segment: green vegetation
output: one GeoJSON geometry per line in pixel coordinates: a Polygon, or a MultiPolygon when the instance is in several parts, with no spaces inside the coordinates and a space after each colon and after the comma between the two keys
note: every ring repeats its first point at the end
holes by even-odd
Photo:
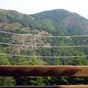
{"type": "MultiPolygon", "coordinates": [[[[19,47],[15,45],[1,44],[0,47],[0,53],[16,54],[21,55],[19,54],[33,56],[35,57],[31,57],[17,56],[12,56],[0,54],[0,65],[88,65],[88,57],[83,57],[88,54],[88,47],[74,48],[63,48],[65,47],[59,48],[61,47],[56,48],[52,48],[48,47],[49,48],[41,48],[43,47],[36,48],[30,47],[27,45],[33,46],[33,45],[40,46],[73,46],[84,45],[88,45],[88,37],[80,37],[74,38],[76,37],[57,38],[51,38],[37,37],[40,36],[54,36],[75,35],[83,35],[88,34],[88,20],[78,15],[79,14],[69,12],[65,10],[59,9],[61,10],[57,10],[47,11],[31,15],[28,15],[24,14],[14,11],[4,10],[0,10],[0,31],[3,31],[15,33],[23,33],[33,35],[33,36],[22,35],[18,35],[3,33],[0,32],[0,42],[6,43],[21,44],[25,45],[27,46],[19,46],[19,47]],[[35,56],[49,56],[55,57],[53,56],[59,56],[56,58],[45,58],[41,57],[39,58],[35,56]],[[67,58],[63,57],[58,57],[61,56],[84,56],[82,57],[78,57],[70,58],[72,57],[67,58]]],[[[1,86],[10,85],[10,86],[15,85],[43,85],[70,84],[88,84],[88,77],[52,77],[48,76],[50,77],[0,77],[0,84],[1,86]]]]}

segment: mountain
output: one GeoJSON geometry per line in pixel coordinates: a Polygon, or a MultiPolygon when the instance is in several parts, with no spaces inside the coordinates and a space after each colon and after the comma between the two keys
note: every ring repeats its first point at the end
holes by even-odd
{"type": "MultiPolygon", "coordinates": [[[[80,48],[59,48],[61,47],[55,48],[50,48],[50,47],[55,46],[71,46],[82,45],[86,45],[88,44],[87,40],[88,41],[87,37],[79,38],[81,37],[76,38],[72,37],[60,38],[49,38],[39,37],[42,36],[51,36],[55,35],[56,36],[73,35],[84,35],[88,34],[88,20],[85,18],[81,16],[76,13],[73,13],[62,9],[58,9],[54,10],[41,12],[36,14],[29,15],[23,14],[19,12],[10,10],[4,10],[0,9],[0,31],[5,31],[5,32],[0,32],[0,44],[1,42],[0,48],[2,49],[3,47],[3,50],[0,51],[2,53],[18,54],[27,55],[34,55],[33,53],[35,52],[36,55],[43,56],[72,56],[76,55],[80,56],[81,55],[85,55],[88,53],[87,50],[88,48],[84,47],[80,48]],[[34,46],[51,46],[44,48],[40,47],[34,48],[32,47],[34,46]],[[19,35],[19,33],[20,33],[22,34],[19,35]],[[11,32],[11,33],[9,33],[7,32],[11,32]],[[14,34],[16,33],[18,33],[18,34],[14,34]],[[78,53],[78,54],[76,53],[77,51],[78,53]],[[11,44],[13,45],[8,45],[11,44]],[[24,46],[19,46],[22,45],[24,46]],[[23,34],[25,35],[22,35],[23,34]]],[[[55,60],[56,59],[48,58],[42,58],[43,61],[47,63],[45,64],[54,64],[55,60]]],[[[63,62],[62,58],[60,58],[61,62],[62,63],[66,64],[70,64],[72,63],[68,60],[65,62],[63,62]]]]}
{"type": "MultiPolygon", "coordinates": [[[[36,14],[28,15],[16,11],[8,10],[4,10],[0,9],[0,65],[88,65],[88,36],[85,35],[88,35],[88,19],[85,18],[81,16],[76,13],[74,13],[61,9],[54,10],[41,12],[36,14]],[[53,36],[55,37],[50,37],[53,36]]],[[[54,76],[52,77],[48,76],[50,77],[0,77],[0,86],[5,86],[10,85],[8,86],[13,86],[17,85],[17,86],[21,85],[25,86],[32,85],[60,85],[65,84],[63,85],[74,84],[88,84],[88,77],[58,77],[54,76]]]]}
{"type": "Polygon", "coordinates": [[[88,32],[88,27],[87,23],[88,25],[88,20],[75,13],[72,13],[68,11],[61,9],[57,10],[55,10],[42,12],[31,16],[35,18],[34,19],[36,20],[32,21],[33,26],[37,26],[35,25],[42,27],[47,31],[51,33],[55,33],[56,36],[56,34],[59,35],[57,34],[62,35],[68,35],[72,34],[70,35],[74,34],[72,35],[81,34],[84,32],[88,32]]]}
{"type": "Polygon", "coordinates": [[[39,13],[31,15],[28,15],[20,13],[15,11],[5,10],[0,10],[0,21],[15,22],[17,22],[25,26],[28,26],[32,28],[30,29],[36,29],[34,28],[42,29],[50,33],[57,35],[71,35],[82,34],[88,32],[88,20],[79,15],[75,13],[70,12],[62,9],[58,9],[56,10],[46,11],[39,13]]]}

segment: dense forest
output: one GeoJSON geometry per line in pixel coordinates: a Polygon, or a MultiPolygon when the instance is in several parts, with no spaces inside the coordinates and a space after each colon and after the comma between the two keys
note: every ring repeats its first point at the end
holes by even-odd
{"type": "MultiPolygon", "coordinates": [[[[88,65],[88,56],[87,58],[88,52],[88,35],[87,37],[88,31],[88,20],[85,18],[75,13],[74,13],[61,9],[54,10],[41,12],[36,14],[30,15],[23,14],[15,11],[7,10],[2,10],[1,8],[0,13],[0,65],[88,65]],[[37,56],[49,56],[47,57],[35,57],[37,56]],[[46,47],[41,47],[44,46],[46,47]],[[52,47],[55,46],[57,47],[52,47]],[[70,47],[73,46],[75,47],[70,47]]],[[[61,76],[55,77],[49,77],[51,76],[45,77],[36,77],[30,76],[32,77],[0,77],[0,84],[1,86],[10,85],[49,85],[72,84],[88,84],[88,77],[59,77],[61,76]]]]}

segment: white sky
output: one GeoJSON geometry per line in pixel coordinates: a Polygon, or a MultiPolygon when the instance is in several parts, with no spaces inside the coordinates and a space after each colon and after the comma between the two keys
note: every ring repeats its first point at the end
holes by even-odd
{"type": "Polygon", "coordinates": [[[17,10],[15,11],[17,11],[28,14],[31,14],[47,10],[58,9],[64,9],[68,10],[72,12],[75,12],[87,18],[88,18],[88,0],[0,0],[0,9],[17,10]]]}

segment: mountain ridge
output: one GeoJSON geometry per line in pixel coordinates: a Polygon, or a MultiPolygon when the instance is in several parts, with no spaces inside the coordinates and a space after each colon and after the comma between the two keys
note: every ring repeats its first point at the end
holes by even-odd
{"type": "Polygon", "coordinates": [[[88,20],[81,16],[75,13],[67,11],[68,10],[59,9],[55,9],[57,10],[53,10],[41,12],[36,14],[28,15],[20,13],[16,11],[8,10],[0,10],[1,14],[0,12],[0,20],[3,21],[13,22],[17,22],[25,26],[30,26],[32,30],[33,29],[37,29],[35,28],[41,29],[45,29],[45,31],[47,31],[51,33],[55,32],[56,33],[62,31],[62,32],[66,32],[61,34],[65,35],[67,33],[69,36],[70,34],[66,31],[69,31],[70,28],[68,27],[72,26],[75,27],[73,26],[77,27],[76,26],[78,27],[79,25],[79,30],[80,28],[83,34],[83,31],[88,32],[88,28],[87,23],[88,25],[88,20]],[[85,29],[84,27],[85,25],[85,29]],[[63,29],[61,30],[60,29],[63,29]],[[58,32],[59,29],[60,31],[59,30],[58,32]]]}

